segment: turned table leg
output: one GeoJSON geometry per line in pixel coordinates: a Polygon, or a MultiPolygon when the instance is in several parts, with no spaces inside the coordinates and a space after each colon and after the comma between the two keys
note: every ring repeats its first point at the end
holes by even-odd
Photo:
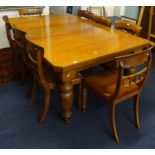
{"type": "Polygon", "coordinates": [[[60,93],[59,91],[61,100],[62,108],[62,116],[65,122],[66,123],[70,123],[71,121],[72,112],[73,92],[73,86],[71,81],[67,81],[60,83],[59,87],[60,93]]]}

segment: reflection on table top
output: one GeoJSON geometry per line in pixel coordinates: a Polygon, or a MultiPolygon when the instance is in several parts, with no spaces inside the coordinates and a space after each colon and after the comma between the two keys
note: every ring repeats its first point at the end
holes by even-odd
{"type": "Polygon", "coordinates": [[[9,20],[11,24],[16,26],[16,28],[26,32],[29,36],[30,40],[34,43],[44,48],[44,56],[47,61],[54,66],[58,68],[66,68],[73,65],[75,66],[81,63],[90,62],[99,58],[113,57],[129,51],[130,50],[139,47],[148,45],[149,41],[129,34],[121,31],[115,30],[106,26],[101,25],[72,15],[64,14],[59,15],[39,16],[16,18],[10,18],[9,20]]]}

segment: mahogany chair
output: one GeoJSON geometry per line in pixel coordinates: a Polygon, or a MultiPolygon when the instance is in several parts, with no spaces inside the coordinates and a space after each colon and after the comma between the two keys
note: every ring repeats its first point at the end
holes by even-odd
{"type": "MultiPolygon", "coordinates": [[[[138,36],[142,28],[142,27],[133,23],[128,22],[124,21],[116,21],[115,24],[115,28],[124,32],[130,33],[130,34],[138,36]]],[[[113,60],[109,62],[103,64],[103,68],[104,67],[108,69],[115,69],[116,65],[115,67],[115,63],[113,60]]]]}
{"type": "Polygon", "coordinates": [[[77,16],[87,18],[85,19],[93,20],[93,18],[94,14],[92,12],[85,10],[78,10],[77,16]]]}
{"type": "Polygon", "coordinates": [[[24,81],[27,74],[28,67],[26,59],[26,39],[25,37],[26,33],[22,31],[18,30],[20,29],[15,28],[14,32],[14,36],[16,44],[16,54],[18,66],[17,66],[19,74],[20,74],[20,83],[21,85],[24,81]]]}
{"type": "Polygon", "coordinates": [[[16,64],[15,57],[16,49],[16,45],[14,37],[14,32],[15,26],[11,26],[9,22],[8,15],[7,17],[6,15],[2,17],[5,23],[6,33],[7,37],[11,50],[13,54],[13,65],[12,63],[14,70],[14,74],[13,72],[12,78],[14,78],[16,74],[16,64]]]}
{"type": "MultiPolygon", "coordinates": [[[[115,115],[115,109],[116,105],[125,100],[131,97],[134,97],[134,113],[137,127],[140,128],[139,113],[139,98],[141,90],[148,75],[151,63],[151,48],[149,48],[136,54],[132,54],[115,58],[116,63],[118,67],[117,70],[111,70],[104,72],[106,73],[101,73],[96,75],[92,75],[86,78],[85,80],[87,85],[96,92],[104,98],[109,104],[109,114],[114,138],[119,144],[119,139],[117,130],[116,126],[115,115]],[[129,69],[131,68],[135,68],[137,69],[135,73],[131,74],[125,75],[125,69],[129,69]]],[[[86,111],[86,102],[84,101],[81,108],[82,111],[86,111]]],[[[86,89],[85,85],[83,85],[83,89],[84,89],[86,94],[86,89]]]]}
{"type": "Polygon", "coordinates": [[[138,36],[142,28],[142,27],[136,24],[124,21],[116,21],[115,24],[115,28],[125,32],[132,33],[130,34],[137,35],[138,36]]]}
{"type": "Polygon", "coordinates": [[[112,22],[109,18],[100,16],[93,16],[93,21],[97,23],[98,23],[111,27],[112,23],[112,22]]]}
{"type": "MultiPolygon", "coordinates": [[[[57,87],[56,78],[56,76],[52,68],[47,68],[47,67],[43,60],[44,53],[44,49],[43,48],[38,46],[34,44],[29,40],[28,36],[26,36],[27,42],[27,54],[29,59],[28,62],[31,67],[31,70],[33,74],[33,83],[32,94],[33,102],[35,102],[36,94],[36,84],[37,80],[38,82],[42,87],[44,89],[45,95],[44,106],[43,111],[40,117],[39,118],[39,122],[42,123],[43,123],[48,112],[51,98],[51,91],[57,87]]],[[[82,96],[81,93],[81,74],[78,74],[76,78],[73,81],[72,79],[72,84],[74,85],[79,84],[79,95],[80,97],[82,96]]],[[[79,100],[79,102],[81,102],[81,97],[79,100]]]]}
{"type": "Polygon", "coordinates": [[[24,9],[20,9],[19,12],[18,10],[20,17],[32,15],[36,15],[41,16],[43,12],[43,9],[41,8],[22,8],[24,9]]]}
{"type": "MultiPolygon", "coordinates": [[[[14,34],[14,38],[15,38],[17,53],[16,51],[17,55],[18,67],[20,75],[20,83],[23,83],[27,76],[29,79],[30,77],[29,86],[26,92],[25,96],[28,97],[31,95],[32,87],[32,74],[30,68],[30,66],[28,62],[28,58],[26,50],[26,39],[25,37],[26,33],[16,28],[15,27],[14,34]]],[[[31,99],[30,101],[30,105],[31,103],[33,99],[31,99]]]]}

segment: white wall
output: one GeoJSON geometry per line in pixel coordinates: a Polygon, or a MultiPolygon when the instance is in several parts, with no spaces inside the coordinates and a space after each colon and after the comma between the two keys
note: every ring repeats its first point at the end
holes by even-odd
{"type": "Polygon", "coordinates": [[[105,6],[105,10],[106,10],[108,16],[114,16],[114,6],[105,6]]]}
{"type": "MultiPolygon", "coordinates": [[[[18,11],[14,10],[10,10],[6,11],[0,11],[0,49],[9,47],[9,45],[6,35],[5,28],[5,24],[3,20],[2,19],[3,16],[6,15],[9,17],[19,17],[18,11]]],[[[49,13],[49,8],[50,7],[46,6],[43,11],[43,12],[44,15],[48,15],[49,13]]]]}
{"type": "Polygon", "coordinates": [[[121,6],[120,9],[120,16],[123,16],[125,14],[125,10],[126,6],[121,6]]]}

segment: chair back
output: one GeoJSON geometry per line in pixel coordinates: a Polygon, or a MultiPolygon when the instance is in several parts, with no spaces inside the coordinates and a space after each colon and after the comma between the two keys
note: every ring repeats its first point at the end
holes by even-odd
{"type": "Polygon", "coordinates": [[[141,26],[136,25],[136,24],[124,21],[116,21],[115,24],[115,28],[126,32],[130,33],[134,35],[137,35],[138,36],[142,28],[141,26]]]}
{"type": "Polygon", "coordinates": [[[41,16],[43,12],[43,9],[41,8],[23,8],[25,9],[21,9],[18,11],[21,18],[23,16],[36,15],[41,16]]]}
{"type": "Polygon", "coordinates": [[[30,41],[28,35],[26,35],[27,42],[27,46],[26,51],[27,51],[28,61],[30,68],[33,73],[33,75],[43,83],[45,83],[45,81],[43,69],[43,62],[44,50],[42,47],[36,45],[30,41]]]}
{"type": "Polygon", "coordinates": [[[94,14],[92,12],[85,10],[78,10],[77,16],[78,14],[79,17],[83,17],[88,19],[93,20],[93,18],[94,14]]]}
{"type": "Polygon", "coordinates": [[[113,22],[109,19],[105,17],[99,16],[93,16],[93,21],[97,23],[98,23],[111,27],[112,23],[113,22]]]}
{"type": "Polygon", "coordinates": [[[115,58],[116,62],[118,65],[118,74],[116,87],[115,91],[113,95],[116,96],[118,95],[121,89],[125,87],[128,88],[133,86],[138,86],[139,90],[141,89],[144,84],[145,81],[149,72],[151,63],[152,56],[151,55],[151,51],[152,47],[147,49],[146,49],[140,52],[141,53],[132,54],[124,56],[122,56],[115,58]],[[127,75],[126,76],[124,70],[129,69],[127,70],[133,69],[133,67],[135,71],[133,74],[133,72],[127,75]]]}
{"type": "Polygon", "coordinates": [[[2,17],[5,23],[6,31],[8,41],[10,46],[12,47],[14,43],[14,28],[12,28],[11,24],[9,22],[8,16],[4,16],[2,17]]]}
{"type": "Polygon", "coordinates": [[[16,48],[18,51],[22,56],[24,62],[28,67],[28,62],[27,64],[28,60],[27,62],[28,57],[26,51],[26,38],[25,37],[26,33],[16,28],[14,31],[14,36],[16,44],[16,48]]]}

